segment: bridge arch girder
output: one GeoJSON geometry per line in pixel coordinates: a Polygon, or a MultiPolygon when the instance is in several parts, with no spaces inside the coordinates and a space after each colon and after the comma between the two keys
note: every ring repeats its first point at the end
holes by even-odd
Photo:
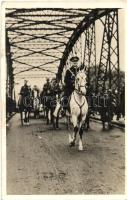
{"type": "Polygon", "coordinates": [[[58,68],[57,76],[58,80],[61,80],[62,76],[62,73],[67,60],[70,52],[71,52],[72,49],[78,39],[85,30],[89,28],[91,24],[96,23],[94,22],[102,17],[107,15],[111,12],[115,10],[118,10],[116,9],[95,9],[93,10],[92,10],[89,14],[84,17],[84,18],[79,24],[75,30],[70,38],[69,42],[67,44],[62,57],[60,63],[59,67],[58,68]]]}

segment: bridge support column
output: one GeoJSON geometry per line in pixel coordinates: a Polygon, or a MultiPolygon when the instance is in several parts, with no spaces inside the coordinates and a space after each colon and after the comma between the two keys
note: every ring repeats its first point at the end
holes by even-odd
{"type": "Polygon", "coordinates": [[[95,31],[95,22],[92,24],[91,24],[89,28],[85,30],[85,41],[84,58],[84,64],[87,76],[88,90],[92,87],[95,91],[96,75],[96,48],[95,31]]]}
{"type": "Polygon", "coordinates": [[[107,89],[113,89],[114,91],[116,88],[119,94],[119,53],[119,46],[118,27],[118,10],[115,10],[106,15],[104,27],[104,30],[102,44],[100,60],[100,62],[97,77],[97,85],[96,89],[97,91],[100,90],[103,92],[107,89]]]}
{"type": "Polygon", "coordinates": [[[8,33],[6,30],[6,53],[7,67],[7,74],[6,83],[7,93],[12,99],[13,95],[14,81],[13,71],[12,62],[11,56],[12,58],[11,51],[9,42],[8,33]]]}

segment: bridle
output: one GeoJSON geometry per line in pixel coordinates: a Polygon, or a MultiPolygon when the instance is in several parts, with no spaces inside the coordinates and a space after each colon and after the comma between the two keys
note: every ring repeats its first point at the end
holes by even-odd
{"type": "MultiPolygon", "coordinates": [[[[78,90],[79,89],[74,89],[75,92],[80,95],[85,96],[85,92],[84,94],[83,92],[78,90]]],[[[84,86],[83,85],[83,87],[84,87],[84,86]]]]}
{"type": "Polygon", "coordinates": [[[72,69],[68,69],[68,72],[69,70],[71,74],[75,77],[75,74],[70,70],[72,69]]]}
{"type": "MultiPolygon", "coordinates": [[[[86,83],[83,85],[81,85],[77,84],[78,88],[78,89],[75,88],[76,93],[80,94],[78,95],[84,95],[82,96],[86,95],[79,89],[81,88],[85,88],[86,84],[86,83]]],[[[79,77],[82,79],[83,81],[83,77],[79,77]]],[[[78,81],[76,80],[75,80],[76,82],[78,81]]]]}

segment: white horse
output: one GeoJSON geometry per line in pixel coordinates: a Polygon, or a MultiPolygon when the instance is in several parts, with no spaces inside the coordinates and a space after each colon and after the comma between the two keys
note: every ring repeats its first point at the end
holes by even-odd
{"type": "Polygon", "coordinates": [[[88,104],[85,96],[86,92],[86,76],[84,72],[85,71],[79,71],[76,76],[75,79],[75,89],[71,95],[70,102],[70,109],[71,121],[74,127],[74,131],[72,135],[69,131],[69,144],[70,146],[74,146],[75,144],[77,132],[79,135],[79,150],[82,151],[83,149],[82,138],[83,132],[83,128],[82,126],[85,120],[86,120],[86,116],[88,111],[88,104]]]}

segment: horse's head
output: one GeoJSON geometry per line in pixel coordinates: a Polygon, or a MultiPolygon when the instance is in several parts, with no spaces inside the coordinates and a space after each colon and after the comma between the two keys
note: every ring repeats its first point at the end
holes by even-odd
{"type": "Polygon", "coordinates": [[[79,71],[76,76],[75,79],[75,88],[79,93],[86,94],[86,76],[84,72],[85,71],[79,71]]]}

